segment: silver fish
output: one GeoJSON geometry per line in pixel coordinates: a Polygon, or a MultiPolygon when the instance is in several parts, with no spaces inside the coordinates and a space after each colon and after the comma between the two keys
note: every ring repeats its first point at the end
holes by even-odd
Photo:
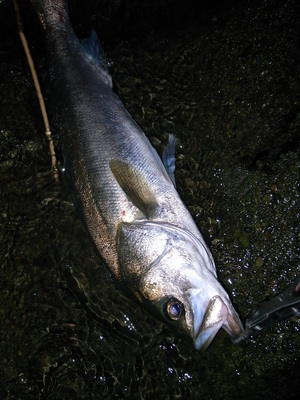
{"type": "Polygon", "coordinates": [[[161,160],[142,130],[133,119],[112,88],[112,80],[103,53],[94,31],[88,40],[81,41],[76,37],[69,20],[66,0],[32,0],[45,31],[53,82],[59,113],[60,129],[63,142],[67,173],[76,195],[76,204],[99,251],[116,280],[145,307],[183,334],[192,338],[196,349],[205,349],[222,326],[232,337],[239,336],[244,328],[226,292],[217,279],[215,265],[211,254],[190,214],[180,198],[161,160]]]}

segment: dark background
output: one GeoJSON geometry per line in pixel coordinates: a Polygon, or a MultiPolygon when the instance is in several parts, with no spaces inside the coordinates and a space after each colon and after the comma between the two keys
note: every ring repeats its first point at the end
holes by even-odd
{"type": "MultiPolygon", "coordinates": [[[[154,146],[161,152],[173,132],[179,140],[176,156],[176,178],[178,190],[213,252],[219,277],[231,297],[243,320],[258,302],[280,293],[299,273],[299,7],[296,1],[288,0],[202,2],[190,1],[70,1],[70,16],[79,37],[87,37],[91,29],[95,29],[112,65],[111,70],[115,89],[135,119],[143,128],[154,146]]],[[[0,257],[0,357],[0,397],[4,399],[178,399],[294,399],[299,394],[299,317],[280,323],[241,346],[233,344],[226,332],[220,331],[206,353],[200,353],[125,297],[116,287],[76,214],[66,181],[55,184],[50,168],[50,157],[35,92],[17,32],[12,3],[7,0],[0,3],[0,169],[0,257]]],[[[24,28],[35,59],[50,113],[51,109],[43,35],[28,3],[21,2],[24,28]]],[[[59,140],[54,130],[54,139],[59,156],[59,140]]]]}

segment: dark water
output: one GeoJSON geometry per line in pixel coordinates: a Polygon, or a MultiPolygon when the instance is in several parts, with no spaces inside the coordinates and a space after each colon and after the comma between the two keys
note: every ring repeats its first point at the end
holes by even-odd
{"type": "MultiPolygon", "coordinates": [[[[219,5],[194,2],[126,2],[71,1],[71,14],[78,33],[85,34],[94,26],[111,60],[115,88],[134,117],[144,129],[157,149],[161,151],[171,131],[178,137],[176,180],[179,191],[214,253],[220,279],[230,294],[242,318],[260,301],[280,293],[300,272],[299,229],[299,142],[300,112],[299,85],[299,8],[294,1],[223,2],[219,5]]],[[[243,346],[233,345],[226,332],[220,332],[206,353],[197,353],[190,344],[173,335],[171,331],[123,296],[113,283],[75,212],[66,182],[55,183],[50,170],[50,158],[33,87],[17,34],[11,4],[1,1],[0,118],[0,191],[1,260],[0,271],[1,298],[0,313],[0,399],[7,399],[276,399],[294,399],[299,392],[300,360],[300,320],[295,318],[277,325],[243,346]]],[[[33,50],[41,65],[42,45],[37,25],[28,20],[31,11],[24,9],[25,25],[33,50]]]]}

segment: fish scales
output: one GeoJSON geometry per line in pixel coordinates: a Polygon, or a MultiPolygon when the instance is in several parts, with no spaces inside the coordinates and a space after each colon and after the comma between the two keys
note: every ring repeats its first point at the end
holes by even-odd
{"type": "Polygon", "coordinates": [[[180,198],[173,183],[156,151],[152,146],[142,130],[133,119],[113,90],[112,81],[102,50],[94,31],[89,39],[81,41],[75,35],[68,16],[67,3],[61,0],[32,0],[33,5],[38,13],[45,32],[54,93],[57,104],[60,134],[62,138],[67,175],[75,193],[76,204],[97,247],[114,277],[151,312],[185,335],[192,338],[197,349],[207,347],[221,326],[232,336],[240,334],[243,328],[227,294],[218,281],[213,258],[189,212],[180,198]]]}

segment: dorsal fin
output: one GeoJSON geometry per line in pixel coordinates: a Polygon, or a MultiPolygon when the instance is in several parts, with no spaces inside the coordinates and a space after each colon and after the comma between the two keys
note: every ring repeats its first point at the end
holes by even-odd
{"type": "Polygon", "coordinates": [[[93,61],[100,67],[103,76],[108,84],[112,89],[112,79],[108,68],[109,68],[110,64],[100,43],[97,36],[96,32],[92,29],[90,36],[87,38],[80,40],[82,49],[87,57],[93,61]]]}
{"type": "Polygon", "coordinates": [[[167,146],[164,150],[162,156],[163,163],[170,178],[176,187],[174,171],[175,173],[175,153],[176,145],[178,140],[176,138],[174,134],[169,134],[169,142],[167,146]]]}
{"type": "Polygon", "coordinates": [[[117,181],[129,199],[148,219],[153,216],[159,207],[158,202],[148,182],[143,174],[135,167],[121,160],[115,159],[110,161],[110,167],[117,181]]]}

